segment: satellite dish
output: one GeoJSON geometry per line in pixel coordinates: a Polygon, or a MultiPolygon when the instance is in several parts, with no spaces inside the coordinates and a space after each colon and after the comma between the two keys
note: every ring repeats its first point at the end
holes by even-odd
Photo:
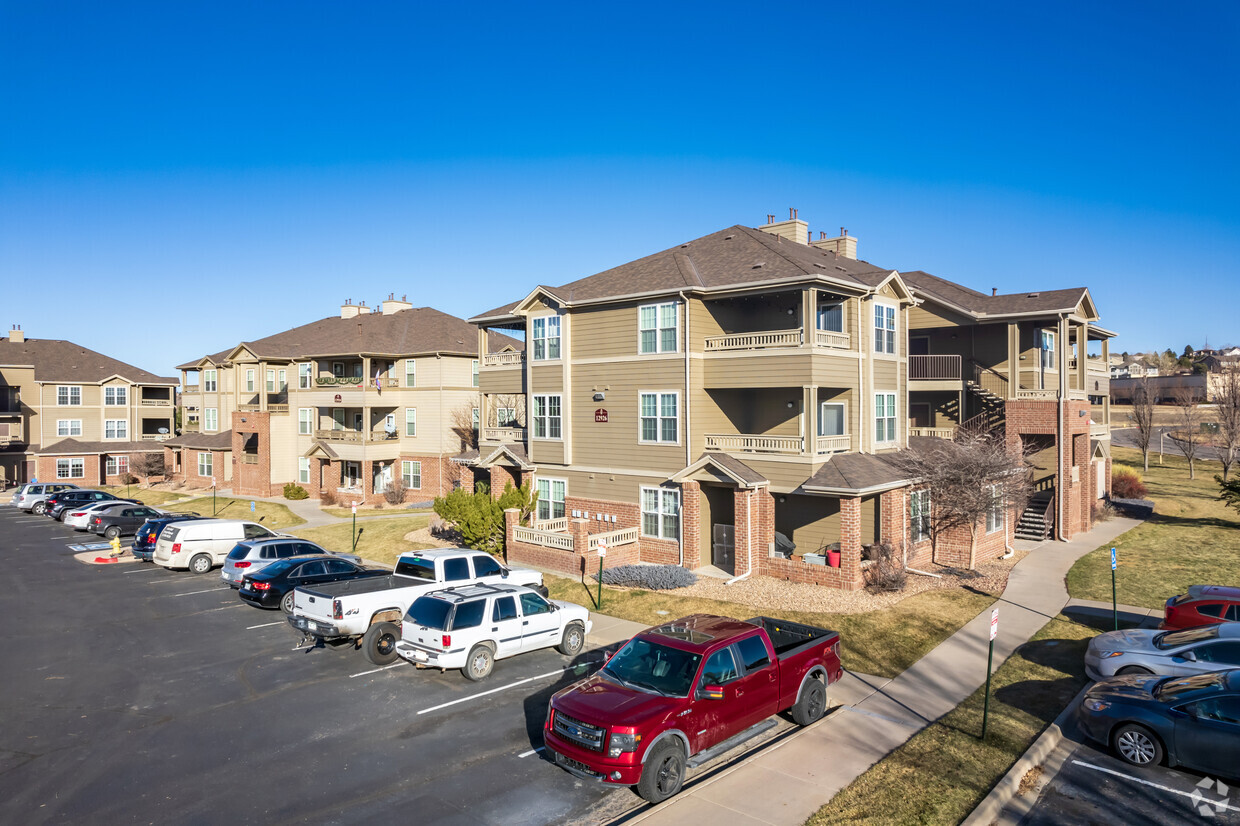
{"type": "Polygon", "coordinates": [[[161,427],[160,429],[159,427],[157,433],[162,434],[167,434],[169,433],[169,429],[165,427],[161,427]]]}

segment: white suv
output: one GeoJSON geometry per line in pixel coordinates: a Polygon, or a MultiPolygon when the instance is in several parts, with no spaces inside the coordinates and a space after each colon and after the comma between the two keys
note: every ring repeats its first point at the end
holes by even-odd
{"type": "Polygon", "coordinates": [[[526,586],[478,584],[437,591],[418,597],[411,605],[402,622],[402,638],[395,648],[399,655],[419,666],[447,669],[459,668],[464,676],[473,681],[483,680],[490,674],[496,660],[533,650],[555,646],[565,655],[574,656],[581,651],[592,625],[587,608],[567,602],[547,600],[526,586]]]}

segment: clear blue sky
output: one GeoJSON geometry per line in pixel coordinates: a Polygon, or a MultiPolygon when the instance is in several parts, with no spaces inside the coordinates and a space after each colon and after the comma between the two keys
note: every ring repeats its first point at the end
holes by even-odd
{"type": "Polygon", "coordinates": [[[1089,286],[1121,350],[1240,343],[1240,60],[1240,4],[1233,2],[990,3],[624,4],[340,2],[0,2],[0,325],[20,324],[31,337],[66,338],[163,375],[185,360],[335,313],[346,298],[373,304],[391,292],[464,318],[524,295],[537,283],[561,284],[736,223],[754,226],[795,206],[814,232],[848,226],[864,259],[895,269],[924,269],[984,291],[1089,286]]]}

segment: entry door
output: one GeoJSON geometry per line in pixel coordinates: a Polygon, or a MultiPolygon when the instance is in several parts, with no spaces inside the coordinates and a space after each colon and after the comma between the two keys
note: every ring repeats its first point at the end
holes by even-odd
{"type": "Polygon", "coordinates": [[[714,524],[712,528],[712,565],[728,573],[735,573],[734,568],[735,564],[734,557],[735,550],[734,537],[734,525],[714,524]]]}
{"type": "Polygon", "coordinates": [[[359,412],[354,412],[354,422],[353,429],[358,432],[361,432],[363,429],[363,414],[359,412]]]}
{"type": "Polygon", "coordinates": [[[376,465],[374,473],[373,485],[375,493],[386,492],[392,481],[392,464],[387,464],[383,465],[376,465]]]}
{"type": "Polygon", "coordinates": [[[344,430],[346,412],[345,410],[338,408],[333,408],[332,412],[333,420],[333,430],[344,430]]]}
{"type": "Polygon", "coordinates": [[[1096,484],[1096,498],[1101,499],[1105,498],[1106,494],[1105,460],[1094,460],[1096,484]]]}
{"type": "Polygon", "coordinates": [[[358,487],[360,476],[360,465],[356,462],[345,462],[344,467],[344,480],[346,487],[358,487]]]}

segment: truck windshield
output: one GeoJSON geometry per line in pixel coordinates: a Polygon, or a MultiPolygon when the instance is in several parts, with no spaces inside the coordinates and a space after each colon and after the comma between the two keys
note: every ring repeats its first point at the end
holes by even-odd
{"type": "Polygon", "coordinates": [[[699,666],[701,655],[657,644],[641,638],[635,638],[622,647],[601,670],[604,675],[621,684],[658,694],[682,697],[687,696],[699,666]]]}
{"type": "Polygon", "coordinates": [[[433,561],[417,557],[406,557],[399,560],[394,570],[394,574],[432,581],[436,580],[435,570],[433,561]]]}
{"type": "Polygon", "coordinates": [[[415,600],[410,607],[406,615],[406,620],[423,627],[442,631],[446,629],[448,616],[451,610],[451,604],[445,601],[431,597],[423,596],[415,600]]]}

